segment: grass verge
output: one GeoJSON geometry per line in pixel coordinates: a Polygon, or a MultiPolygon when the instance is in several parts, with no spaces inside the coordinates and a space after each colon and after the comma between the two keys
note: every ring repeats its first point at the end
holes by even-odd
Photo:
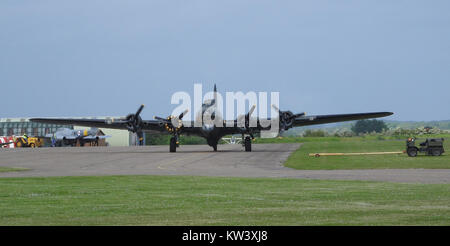
{"type": "Polygon", "coordinates": [[[166,176],[108,176],[104,177],[59,177],[37,178],[0,178],[0,225],[450,225],[450,184],[406,184],[375,182],[256,178],[237,178],[166,176]]]}
{"type": "MultiPolygon", "coordinates": [[[[351,156],[332,156],[310,157],[309,153],[344,153],[377,152],[387,152],[402,151],[406,149],[406,143],[402,140],[381,140],[374,138],[364,138],[360,137],[344,138],[305,138],[297,141],[305,143],[301,147],[291,154],[289,158],[285,161],[285,166],[296,169],[311,170],[360,169],[411,169],[415,168],[434,169],[446,169],[450,168],[450,155],[446,153],[440,157],[428,156],[421,152],[416,158],[409,157],[405,154],[371,155],[351,156]]],[[[450,152],[450,141],[444,141],[444,148],[450,152]]]]}
{"type": "Polygon", "coordinates": [[[1,167],[0,165],[0,172],[10,172],[25,171],[29,170],[28,168],[24,168],[8,167],[1,167]]]}

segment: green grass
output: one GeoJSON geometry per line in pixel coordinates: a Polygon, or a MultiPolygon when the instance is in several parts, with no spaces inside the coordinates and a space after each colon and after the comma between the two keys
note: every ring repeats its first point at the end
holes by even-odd
{"type": "Polygon", "coordinates": [[[180,176],[109,176],[105,177],[62,177],[40,178],[0,178],[0,225],[450,225],[450,184],[408,184],[356,181],[307,180],[295,179],[192,177],[180,176]]]}
{"type": "MultiPolygon", "coordinates": [[[[334,136],[318,137],[303,137],[295,136],[297,137],[292,136],[271,138],[256,138],[254,143],[294,143],[315,142],[338,142],[361,141],[373,141],[392,140],[396,140],[405,143],[407,136],[388,136],[376,135],[372,136],[368,135],[367,136],[351,137],[338,137],[334,136]]],[[[450,134],[430,134],[428,135],[417,136],[418,141],[423,140],[427,138],[444,138],[448,141],[450,141],[450,134]]],[[[416,137],[415,135],[410,137],[416,137]]]]}
{"type": "MultiPolygon", "coordinates": [[[[305,143],[300,148],[290,155],[284,165],[296,169],[312,170],[325,169],[410,169],[414,168],[435,169],[446,169],[450,168],[450,155],[446,153],[439,157],[427,156],[423,153],[419,154],[416,158],[409,157],[405,154],[373,155],[349,156],[322,156],[318,158],[309,156],[310,153],[343,153],[376,152],[387,152],[402,151],[406,149],[406,144],[404,140],[379,140],[375,137],[354,137],[350,138],[328,137],[323,138],[310,138],[296,139],[296,141],[305,143]]],[[[448,140],[444,142],[444,148],[450,152],[450,143],[448,140]]]]}
{"type": "Polygon", "coordinates": [[[0,172],[11,172],[24,171],[29,170],[28,168],[24,168],[10,167],[1,167],[0,165],[0,172]]]}

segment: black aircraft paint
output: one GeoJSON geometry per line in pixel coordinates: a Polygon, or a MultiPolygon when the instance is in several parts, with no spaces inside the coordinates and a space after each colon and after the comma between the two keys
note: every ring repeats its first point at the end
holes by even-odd
{"type": "MultiPolygon", "coordinates": [[[[118,120],[90,119],[39,118],[33,118],[29,121],[44,123],[66,125],[75,125],[102,128],[125,129],[137,134],[140,140],[140,145],[143,145],[143,133],[147,131],[153,131],[164,132],[172,135],[170,143],[170,152],[176,152],[176,149],[179,145],[179,140],[180,134],[195,135],[205,138],[208,144],[216,151],[219,140],[226,135],[237,134],[241,134],[243,139],[243,145],[246,151],[251,151],[251,139],[253,139],[255,134],[259,133],[264,130],[269,130],[271,127],[263,127],[260,123],[262,119],[256,118],[256,126],[249,126],[250,118],[253,111],[254,107],[245,115],[243,128],[239,123],[237,118],[230,126],[224,127],[217,127],[213,124],[204,124],[200,127],[196,126],[192,120],[190,126],[186,124],[181,124],[183,116],[187,113],[187,110],[182,113],[178,116],[170,116],[166,118],[154,117],[154,120],[142,120],[140,115],[145,105],[141,105],[135,114],[130,114],[123,118],[118,120]],[[174,125],[172,119],[180,124],[174,125]]],[[[346,114],[322,115],[315,115],[307,116],[303,113],[295,114],[290,111],[282,111],[277,108],[279,115],[279,132],[285,131],[293,127],[348,121],[373,118],[385,117],[394,114],[391,112],[381,112],[346,114]]],[[[215,106],[216,98],[216,85],[214,89],[215,94],[214,98],[203,103],[201,115],[205,114],[209,108],[215,106]]],[[[210,118],[214,121],[217,116],[213,110],[210,118]]]]}

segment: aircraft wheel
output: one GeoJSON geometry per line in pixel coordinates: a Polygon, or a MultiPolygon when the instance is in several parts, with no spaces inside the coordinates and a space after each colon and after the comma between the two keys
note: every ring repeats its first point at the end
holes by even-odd
{"type": "Polygon", "coordinates": [[[170,152],[176,152],[176,149],[177,145],[175,137],[172,137],[170,140],[170,152]]]}
{"type": "Polygon", "coordinates": [[[37,146],[33,143],[31,143],[30,146],[31,148],[35,148],[37,146]]]}
{"type": "Polygon", "coordinates": [[[245,137],[244,143],[245,151],[247,152],[251,152],[251,139],[248,135],[247,137],[245,137]]]}
{"type": "Polygon", "coordinates": [[[417,155],[417,149],[413,148],[408,148],[407,151],[408,156],[412,157],[416,157],[417,155]]]}

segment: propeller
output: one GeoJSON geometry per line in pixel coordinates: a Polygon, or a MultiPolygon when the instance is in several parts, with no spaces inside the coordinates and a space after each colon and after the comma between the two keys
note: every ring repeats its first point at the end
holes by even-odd
{"type": "Polygon", "coordinates": [[[256,105],[253,105],[251,109],[249,111],[245,116],[245,127],[247,131],[251,137],[253,140],[254,138],[253,134],[250,128],[250,119],[251,115],[255,109],[256,107],[256,105]]]}
{"type": "Polygon", "coordinates": [[[139,145],[143,145],[143,133],[142,128],[143,124],[142,119],[140,116],[140,114],[142,111],[144,107],[143,103],[138,109],[135,114],[128,114],[125,119],[127,128],[130,131],[137,134],[139,141],[139,145]]]}
{"type": "Polygon", "coordinates": [[[252,114],[256,107],[256,105],[253,105],[251,109],[249,111],[245,116],[246,124],[246,128],[249,123],[251,114],[252,114]]]}
{"type": "Polygon", "coordinates": [[[181,113],[178,117],[178,119],[180,119],[181,120],[184,116],[184,114],[185,116],[187,112],[188,114],[189,110],[187,109],[181,113]]]}
{"type": "Polygon", "coordinates": [[[243,127],[241,128],[244,128],[246,133],[247,133],[252,137],[250,138],[254,139],[253,133],[251,128],[250,127],[250,120],[251,116],[254,111],[256,107],[256,105],[253,105],[247,113],[248,114],[243,115],[239,115],[237,119],[237,124],[240,128],[241,127],[243,123],[243,127]]]}
{"type": "Polygon", "coordinates": [[[280,126],[282,130],[286,130],[292,127],[293,124],[296,117],[297,118],[303,116],[306,114],[305,112],[296,114],[294,114],[290,111],[281,111],[278,107],[273,104],[272,103],[272,107],[276,110],[277,110],[279,114],[280,126]]]}
{"type": "Polygon", "coordinates": [[[182,119],[186,114],[189,110],[187,108],[186,110],[182,112],[179,116],[168,116],[167,118],[157,117],[159,116],[154,116],[154,119],[160,121],[165,127],[168,132],[171,133],[177,134],[177,132],[181,129],[183,125],[182,123],[182,119]]]}

